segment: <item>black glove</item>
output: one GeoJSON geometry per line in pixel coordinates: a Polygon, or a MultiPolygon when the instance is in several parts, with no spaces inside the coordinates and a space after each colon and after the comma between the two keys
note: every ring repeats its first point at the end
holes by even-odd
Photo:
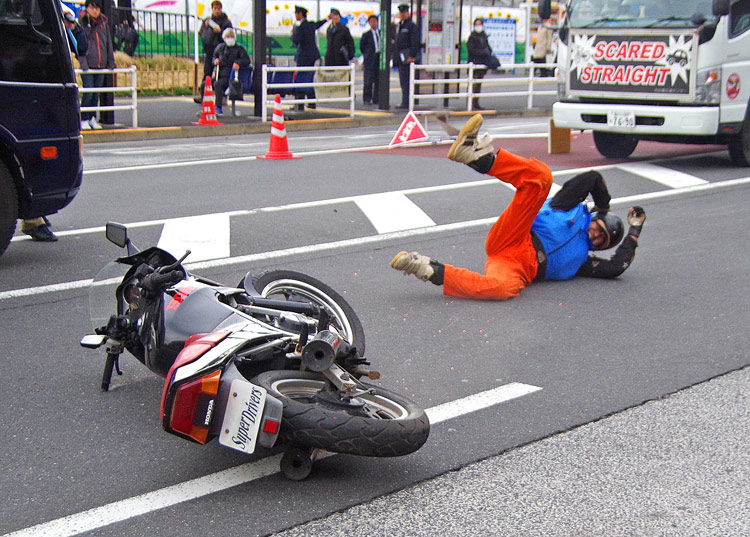
{"type": "Polygon", "coordinates": [[[596,218],[599,219],[604,217],[609,211],[609,207],[600,208],[596,206],[594,206],[591,211],[592,213],[596,213],[596,218]]]}
{"type": "Polygon", "coordinates": [[[637,238],[640,234],[641,230],[646,218],[645,210],[642,207],[636,206],[629,209],[627,218],[629,225],[628,235],[631,235],[637,238]]]}

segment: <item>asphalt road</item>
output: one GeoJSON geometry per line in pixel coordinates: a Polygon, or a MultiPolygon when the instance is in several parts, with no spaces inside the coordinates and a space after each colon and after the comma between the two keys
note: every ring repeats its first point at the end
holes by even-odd
{"type": "MultiPolygon", "coordinates": [[[[635,263],[621,278],[611,281],[578,280],[533,284],[518,299],[501,303],[444,298],[437,287],[397,274],[387,263],[400,249],[415,249],[443,261],[478,269],[483,265],[482,243],[491,219],[510,201],[512,191],[444,158],[446,147],[313,155],[277,162],[246,159],[156,168],[132,154],[124,170],[111,169],[112,155],[99,153],[100,164],[89,167],[81,194],[67,210],[51,218],[62,239],[53,245],[15,239],[0,261],[0,319],[4,352],[0,359],[1,423],[7,432],[1,474],[7,495],[0,510],[0,533],[45,530],[55,535],[170,535],[222,533],[260,536],[301,525],[500,454],[509,482],[534,497],[544,495],[542,479],[525,481],[523,449],[548,449],[542,439],[562,442],[557,462],[573,482],[582,474],[608,471],[602,460],[627,468],[644,466],[640,487],[651,479],[647,446],[637,447],[632,465],[622,443],[605,436],[590,444],[577,428],[676,392],[748,365],[747,251],[737,243],[750,223],[744,202],[748,189],[747,170],[732,167],[726,153],[717,148],[643,145],[628,167],[599,158],[586,134],[576,141],[574,154],[547,157],[544,139],[516,137],[502,141],[504,147],[551,162],[559,185],[580,166],[603,166],[618,213],[637,203],[649,213],[635,263]],[[231,285],[247,272],[284,267],[310,273],[341,291],[361,317],[368,335],[368,357],[383,374],[382,385],[408,395],[438,417],[441,405],[518,385],[534,387],[523,395],[434,422],[429,442],[413,456],[382,460],[335,456],[318,461],[311,477],[303,483],[286,482],[275,470],[278,461],[265,452],[249,459],[212,444],[199,447],[162,432],[158,417],[161,381],[132,358],[123,359],[124,374],[109,394],[98,393],[103,356],[80,348],[77,340],[88,331],[86,282],[119,251],[104,240],[100,227],[109,219],[128,223],[136,244],[153,245],[175,218],[228,213],[230,259],[196,262],[191,269],[231,285]],[[362,196],[388,193],[381,202],[406,197],[435,223],[421,230],[377,231],[375,214],[364,211],[362,196]],[[588,457],[570,457],[573,449],[588,449],[588,457]]],[[[746,486],[747,458],[721,424],[705,434],[738,458],[736,492],[746,486]]],[[[558,517],[573,529],[581,511],[574,503],[558,507],[551,499],[537,511],[558,517]]],[[[657,408],[654,420],[611,427],[636,427],[636,437],[669,421],[657,408]]],[[[614,506],[620,499],[621,489],[601,487],[595,497],[614,506]]],[[[742,425],[747,430],[747,407],[739,396],[730,400],[742,425]]],[[[363,534],[391,534],[376,523],[363,534]]],[[[684,464],[698,468],[706,461],[688,458],[684,464]]],[[[170,144],[157,145],[169,161],[170,144]]],[[[744,535],[736,524],[724,535],[744,535]]],[[[317,149],[313,139],[298,150],[317,149]]],[[[687,419],[670,428],[691,427],[687,419]]]]}

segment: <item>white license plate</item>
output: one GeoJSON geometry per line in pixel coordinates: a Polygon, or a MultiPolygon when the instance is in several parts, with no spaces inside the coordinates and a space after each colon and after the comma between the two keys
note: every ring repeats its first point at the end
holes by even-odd
{"type": "Polygon", "coordinates": [[[219,440],[222,445],[250,454],[254,452],[262,420],[266,396],[266,389],[236,378],[232,382],[219,440]]]}
{"type": "Polygon", "coordinates": [[[607,125],[610,127],[616,127],[635,128],[636,125],[634,112],[630,111],[609,111],[607,114],[607,125]]]}

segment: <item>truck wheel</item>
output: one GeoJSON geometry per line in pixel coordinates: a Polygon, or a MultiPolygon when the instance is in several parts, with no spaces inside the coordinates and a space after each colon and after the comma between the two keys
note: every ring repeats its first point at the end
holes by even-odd
{"type": "Polygon", "coordinates": [[[17,194],[14,182],[10,172],[4,164],[0,161],[0,255],[5,251],[10,242],[15,230],[18,213],[18,201],[17,194]]]}
{"type": "Polygon", "coordinates": [[[746,119],[739,134],[735,135],[728,144],[729,154],[732,161],[736,166],[745,167],[750,166],[750,122],[746,119]]]}
{"type": "Polygon", "coordinates": [[[607,158],[627,158],[633,153],[638,143],[638,139],[632,136],[626,134],[612,133],[608,132],[594,131],[593,134],[595,145],[600,154],[607,158]]]}

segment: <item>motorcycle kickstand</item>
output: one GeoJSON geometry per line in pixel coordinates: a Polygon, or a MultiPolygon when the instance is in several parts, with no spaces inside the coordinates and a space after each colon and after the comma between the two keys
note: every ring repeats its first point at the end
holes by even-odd
{"type": "Polygon", "coordinates": [[[288,446],[281,460],[280,467],[282,474],[288,479],[296,481],[300,481],[306,479],[310,474],[312,470],[314,461],[319,457],[323,450],[307,446],[302,446],[293,444],[288,446]]]}

